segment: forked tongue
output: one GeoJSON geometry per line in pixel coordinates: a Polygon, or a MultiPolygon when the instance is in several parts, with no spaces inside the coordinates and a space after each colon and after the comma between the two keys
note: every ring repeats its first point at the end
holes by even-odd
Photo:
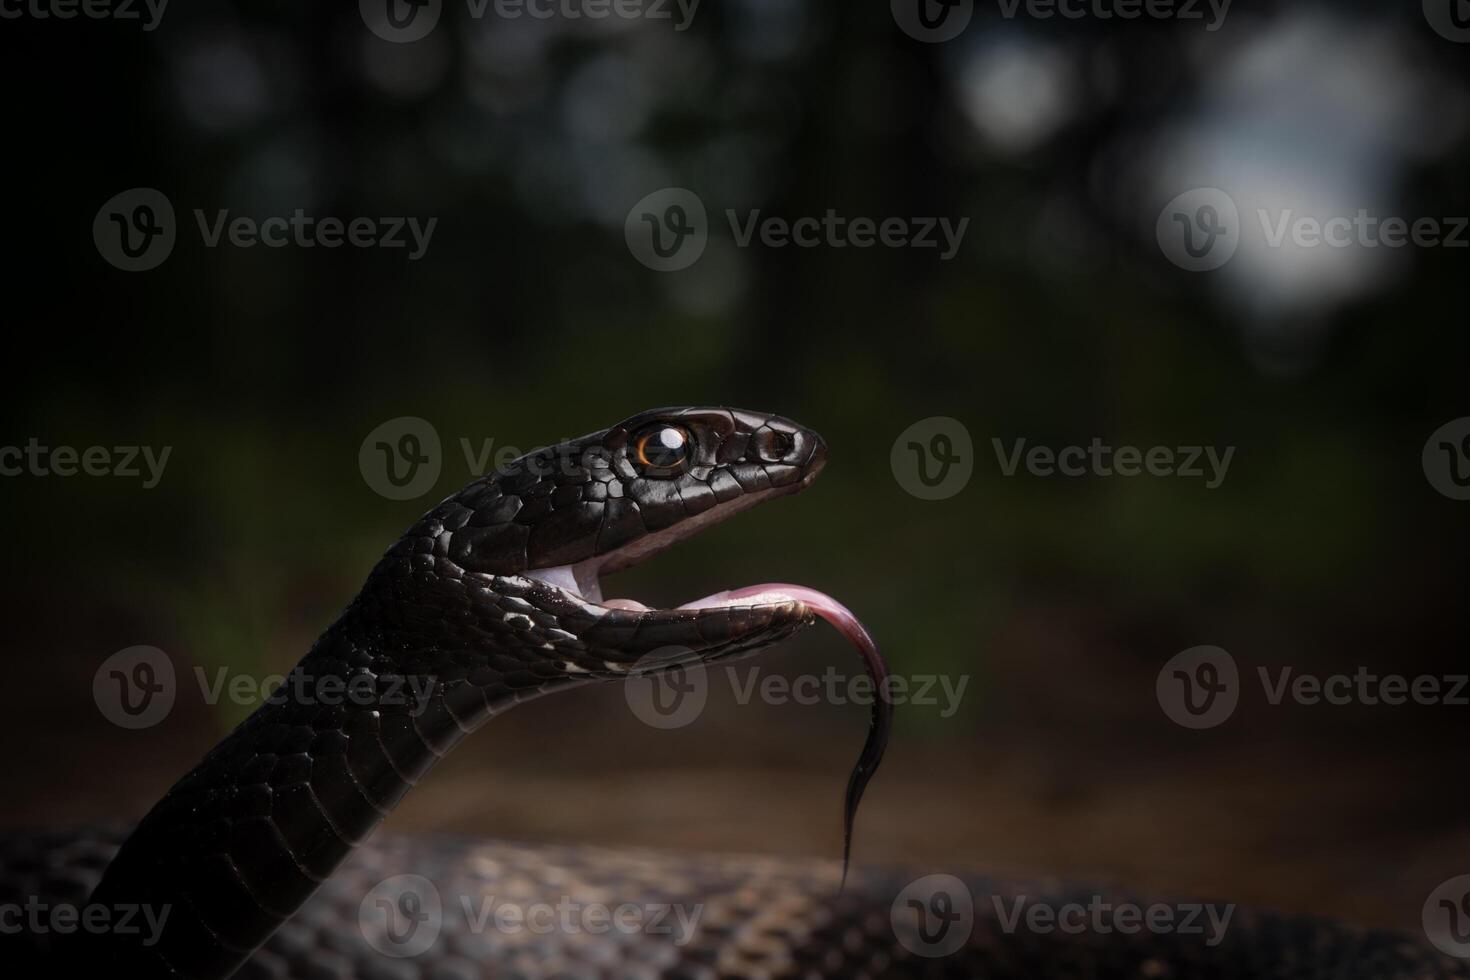
{"type": "Polygon", "coordinates": [[[795,600],[803,603],[815,613],[835,627],[860,653],[874,690],[869,730],[860,755],[849,777],[844,804],[843,888],[848,871],[854,818],[865,788],[879,765],[889,740],[892,718],[892,706],[887,685],[888,669],[871,635],[851,611],[831,596],[807,587],[780,583],[744,587],[709,596],[680,608],[705,608],[738,603],[747,604],[753,599],[765,599],[769,601],[795,600]]]}

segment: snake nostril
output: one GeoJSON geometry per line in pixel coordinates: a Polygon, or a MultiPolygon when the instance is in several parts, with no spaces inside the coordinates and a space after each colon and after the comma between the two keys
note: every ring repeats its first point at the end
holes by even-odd
{"type": "Polygon", "coordinates": [[[807,463],[808,469],[814,474],[825,465],[828,453],[825,441],[819,436],[812,435],[814,443],[807,463]]]}

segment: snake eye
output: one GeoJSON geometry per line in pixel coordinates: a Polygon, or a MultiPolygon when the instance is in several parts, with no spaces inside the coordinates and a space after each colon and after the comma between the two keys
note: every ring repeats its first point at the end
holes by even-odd
{"type": "Polygon", "coordinates": [[[652,427],[637,437],[634,444],[636,459],[639,464],[650,469],[667,471],[679,468],[686,461],[690,439],[687,431],[680,427],[665,425],[652,427]]]}

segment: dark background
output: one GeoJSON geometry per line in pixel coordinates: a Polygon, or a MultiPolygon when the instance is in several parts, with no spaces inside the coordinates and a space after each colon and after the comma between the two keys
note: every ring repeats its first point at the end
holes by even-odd
{"type": "MultiPolygon", "coordinates": [[[[890,755],[859,818],[856,857],[866,863],[1067,875],[1417,928],[1423,898],[1470,863],[1464,706],[1268,706],[1254,671],[1464,673],[1467,504],[1436,493],[1420,462],[1426,439],[1466,408],[1465,251],[1448,248],[1266,250],[1248,245],[1217,272],[1182,272],[1162,254],[1153,226],[1165,201],[1194,186],[1228,189],[1250,229],[1255,207],[1437,218],[1467,214],[1468,48],[1435,34],[1416,4],[1235,4],[1219,31],[1172,21],[1008,20],[984,3],[960,38],[936,45],[910,39],[882,3],[704,0],[691,23],[474,20],[455,2],[424,41],[393,45],[370,34],[353,5],[174,3],[155,31],[111,21],[0,20],[5,172],[6,444],[172,446],[163,481],[25,475],[0,479],[6,708],[0,714],[4,826],[136,819],[243,711],[183,693],[165,723],[136,733],[110,726],[90,697],[93,672],[115,650],[150,643],[175,660],[255,676],[288,668],[351,596],[376,557],[422,510],[469,479],[458,439],[531,449],[661,404],[731,404],[784,413],[825,434],[832,463],[810,493],[760,509],[613,581],[609,590],[665,605],[750,581],[798,581],[832,592],[865,618],[898,673],[970,678],[959,713],[902,709],[890,755]],[[203,247],[191,211],[310,215],[438,217],[429,251],[203,247]],[[734,247],[723,209],[783,216],[969,217],[963,248],[947,263],[930,250],[734,247]],[[1055,445],[1236,446],[1227,479],[1002,477],[990,439],[1055,445]],[[1153,693],[1168,658],[1201,643],[1225,647],[1249,677],[1240,710],[1221,727],[1191,732],[1168,721],[1153,693]],[[638,199],[668,185],[693,189],[716,222],[705,256],[684,272],[651,272],[624,245],[623,220],[638,199]],[[123,273],[98,255],[91,222],[112,195],[140,185],[163,191],[179,213],[179,244],[158,269],[123,273]],[[364,481],[357,451],[374,426],[406,414],[430,420],[446,446],[440,483],[418,500],[386,501],[364,481]],[[956,497],[926,502],[903,491],[889,449],[908,425],[936,414],[960,419],[976,444],[975,477],[956,497]]],[[[436,771],[387,822],[394,829],[836,857],[840,849],[840,794],[867,720],[859,705],[740,705],[718,679],[703,717],[677,732],[643,726],[614,685],[563,694],[498,718],[436,771]]],[[[787,676],[857,665],[833,632],[817,629],[758,662],[787,676]]]]}

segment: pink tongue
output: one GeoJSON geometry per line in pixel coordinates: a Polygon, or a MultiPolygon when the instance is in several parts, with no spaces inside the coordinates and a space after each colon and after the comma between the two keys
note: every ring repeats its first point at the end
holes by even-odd
{"type": "Polygon", "coordinates": [[[853,613],[833,597],[809,587],[782,583],[770,583],[739,588],[719,593],[685,604],[678,608],[704,608],[731,605],[745,605],[757,597],[764,601],[775,602],[790,599],[804,603],[815,613],[838,629],[863,655],[870,670],[876,664],[882,670],[882,662],[872,637],[853,613]]]}
{"type": "Polygon", "coordinates": [[[844,819],[843,885],[846,877],[850,853],[853,821],[864,790],[882,758],[891,730],[892,706],[886,682],[888,670],[875,642],[868,631],[852,612],[831,596],[807,587],[781,583],[773,583],[746,587],[715,594],[679,607],[687,609],[751,604],[751,599],[758,602],[799,601],[836,628],[860,653],[875,692],[868,735],[859,758],[850,776],[845,799],[844,819]]]}

